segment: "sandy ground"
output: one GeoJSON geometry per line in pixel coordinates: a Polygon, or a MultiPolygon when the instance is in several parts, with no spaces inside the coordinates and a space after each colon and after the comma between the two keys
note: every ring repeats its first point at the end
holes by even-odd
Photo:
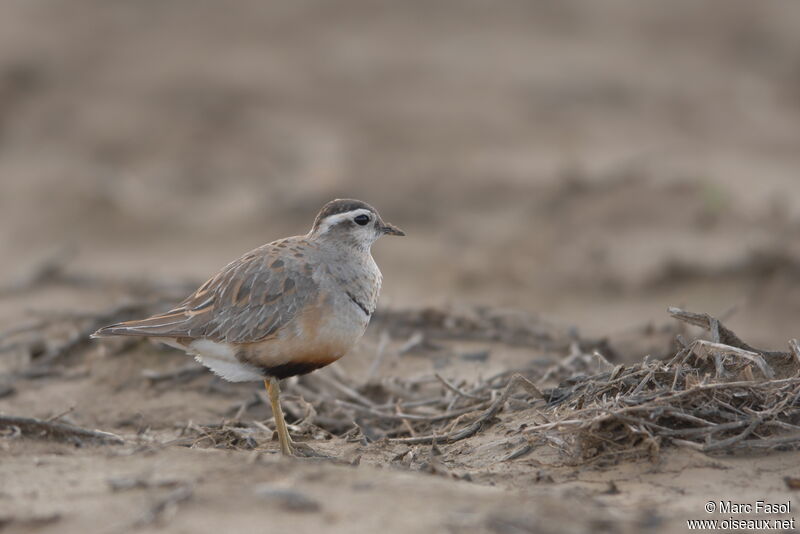
{"type": "MultiPolygon", "coordinates": [[[[0,329],[7,331],[50,314],[96,312],[139,297],[153,287],[199,282],[227,262],[261,243],[307,230],[319,206],[332,197],[353,196],[369,201],[410,235],[377,243],[373,252],[384,274],[382,309],[463,308],[518,310],[562,333],[607,339],[619,362],[665,355],[671,336],[667,305],[726,315],[726,323],[755,346],[783,349],[800,325],[800,8],[795,0],[690,2],[394,2],[160,2],[11,0],[0,6],[0,302],[0,329]],[[65,276],[34,276],[50,257],[65,276]]],[[[191,424],[217,424],[253,395],[255,385],[224,386],[207,374],[160,387],[143,378],[142,371],[167,372],[187,364],[186,356],[140,344],[118,354],[101,344],[81,345],[47,374],[26,373],[36,358],[29,347],[8,347],[0,338],[0,413],[61,420],[122,435],[124,446],[82,446],[4,436],[0,442],[0,530],[11,532],[226,532],[238,530],[433,532],[684,532],[686,519],[708,518],[702,507],[709,500],[785,502],[793,497],[782,478],[797,471],[798,453],[712,457],[668,447],[659,459],[576,466],[547,445],[509,462],[509,429],[537,416],[535,412],[503,410],[494,424],[470,439],[443,447],[435,469],[430,469],[431,447],[357,442],[321,434],[314,444],[340,462],[280,459],[266,431],[253,449],[166,445],[191,424]],[[135,488],[112,490],[118,479],[141,481],[135,488]]],[[[398,354],[409,335],[396,335],[372,381],[442,376],[468,381],[535,362],[559,362],[569,348],[533,349],[496,341],[436,340],[444,349],[398,354]],[[462,357],[486,351],[484,360],[462,357]]],[[[354,352],[337,365],[356,382],[366,380],[387,325],[374,325],[354,352]]],[[[45,350],[77,327],[42,329],[45,350]]],[[[241,417],[271,424],[268,408],[256,402],[241,417]]]]}

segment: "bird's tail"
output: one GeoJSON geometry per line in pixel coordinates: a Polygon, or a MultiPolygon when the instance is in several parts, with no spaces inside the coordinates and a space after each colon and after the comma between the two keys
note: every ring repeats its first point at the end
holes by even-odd
{"type": "Polygon", "coordinates": [[[127,321],[114,324],[100,328],[89,337],[93,339],[117,336],[138,336],[147,337],[171,334],[177,324],[181,323],[186,320],[186,315],[181,311],[177,312],[174,310],[164,314],[158,315],[144,319],[127,321]]]}

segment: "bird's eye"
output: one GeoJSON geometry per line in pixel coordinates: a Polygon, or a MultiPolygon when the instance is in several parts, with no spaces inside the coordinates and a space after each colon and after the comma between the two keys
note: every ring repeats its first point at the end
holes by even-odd
{"type": "Polygon", "coordinates": [[[363,226],[367,224],[370,220],[370,216],[363,214],[356,216],[353,220],[359,225],[363,226]]]}

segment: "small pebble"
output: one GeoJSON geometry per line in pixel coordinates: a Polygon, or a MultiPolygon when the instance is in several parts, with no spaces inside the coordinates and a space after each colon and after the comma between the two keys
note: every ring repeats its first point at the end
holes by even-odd
{"type": "Polygon", "coordinates": [[[466,361],[486,362],[490,355],[490,351],[486,350],[481,351],[472,352],[461,354],[461,359],[466,361]]]}
{"type": "Polygon", "coordinates": [[[270,501],[288,511],[304,513],[310,513],[319,512],[321,509],[319,502],[298,491],[286,488],[275,487],[275,486],[262,484],[255,487],[255,493],[260,497],[270,501]]]}

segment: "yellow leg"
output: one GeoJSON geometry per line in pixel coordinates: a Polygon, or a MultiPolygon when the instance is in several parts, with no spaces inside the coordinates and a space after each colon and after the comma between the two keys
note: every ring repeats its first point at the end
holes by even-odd
{"type": "Polygon", "coordinates": [[[280,403],[279,395],[280,397],[279,381],[274,378],[264,379],[265,385],[271,405],[282,454],[286,456],[293,456],[293,451],[292,442],[287,429],[280,403]]]}

